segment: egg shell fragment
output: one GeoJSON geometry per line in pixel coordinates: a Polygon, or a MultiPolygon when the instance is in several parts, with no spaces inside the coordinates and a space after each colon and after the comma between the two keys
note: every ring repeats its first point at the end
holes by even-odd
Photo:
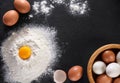
{"type": "Polygon", "coordinates": [[[54,81],[56,83],[64,83],[67,78],[67,77],[66,73],[62,70],[56,70],[54,73],[54,77],[53,75],[54,81]]]}

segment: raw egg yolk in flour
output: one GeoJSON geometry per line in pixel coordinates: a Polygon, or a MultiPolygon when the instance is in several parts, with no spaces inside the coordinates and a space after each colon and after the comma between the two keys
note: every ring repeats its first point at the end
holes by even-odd
{"type": "Polygon", "coordinates": [[[20,46],[19,53],[19,57],[24,60],[28,60],[26,59],[30,58],[31,54],[31,48],[28,46],[22,46],[21,48],[20,46]]]}

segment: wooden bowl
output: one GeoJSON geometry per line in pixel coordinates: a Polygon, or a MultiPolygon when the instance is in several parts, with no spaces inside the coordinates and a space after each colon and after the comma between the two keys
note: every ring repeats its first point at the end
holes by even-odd
{"type": "Polygon", "coordinates": [[[94,62],[99,55],[100,57],[100,53],[101,53],[106,50],[111,49],[119,49],[120,51],[120,44],[107,44],[109,45],[105,45],[96,50],[92,55],[89,60],[87,68],[87,72],[88,78],[90,83],[95,83],[95,81],[93,75],[92,67],[94,62]]]}

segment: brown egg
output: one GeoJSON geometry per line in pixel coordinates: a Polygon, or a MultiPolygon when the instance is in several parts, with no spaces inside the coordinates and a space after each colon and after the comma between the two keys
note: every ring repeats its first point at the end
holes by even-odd
{"type": "Polygon", "coordinates": [[[118,78],[116,78],[113,83],[120,83],[120,77],[118,78]]]}
{"type": "Polygon", "coordinates": [[[101,74],[103,75],[98,76],[96,80],[96,83],[112,83],[112,78],[109,77],[105,74],[101,74]]]}
{"type": "Polygon", "coordinates": [[[80,78],[81,80],[81,78],[83,75],[83,68],[80,66],[73,66],[73,67],[69,69],[68,74],[68,78],[72,81],[78,81],[80,78]]]}
{"type": "Polygon", "coordinates": [[[19,15],[17,11],[13,10],[10,10],[6,12],[3,16],[3,23],[8,26],[12,26],[16,24],[19,18],[19,15]]]}
{"type": "Polygon", "coordinates": [[[103,52],[102,56],[102,60],[106,63],[110,63],[115,61],[115,53],[111,50],[107,50],[103,52]]]}
{"type": "Polygon", "coordinates": [[[26,0],[14,0],[14,6],[19,12],[24,14],[29,12],[31,8],[30,3],[26,0]]]}

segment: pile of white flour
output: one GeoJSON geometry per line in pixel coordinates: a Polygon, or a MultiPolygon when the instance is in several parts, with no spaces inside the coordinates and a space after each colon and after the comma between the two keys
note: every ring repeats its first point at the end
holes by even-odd
{"type": "Polygon", "coordinates": [[[11,83],[17,83],[15,82],[22,83],[29,83],[33,81],[34,80],[38,80],[36,79],[42,75],[42,74],[47,73],[47,71],[51,70],[52,66],[54,65],[55,61],[59,55],[58,54],[59,49],[57,48],[56,37],[56,32],[54,28],[53,28],[42,26],[26,25],[20,30],[12,32],[12,36],[11,34],[2,44],[1,49],[1,53],[3,60],[5,64],[4,68],[5,70],[5,77],[4,77],[6,82],[11,83]],[[20,58],[18,54],[20,46],[28,45],[32,49],[32,53],[31,57],[27,60],[24,60],[20,58]]]}

